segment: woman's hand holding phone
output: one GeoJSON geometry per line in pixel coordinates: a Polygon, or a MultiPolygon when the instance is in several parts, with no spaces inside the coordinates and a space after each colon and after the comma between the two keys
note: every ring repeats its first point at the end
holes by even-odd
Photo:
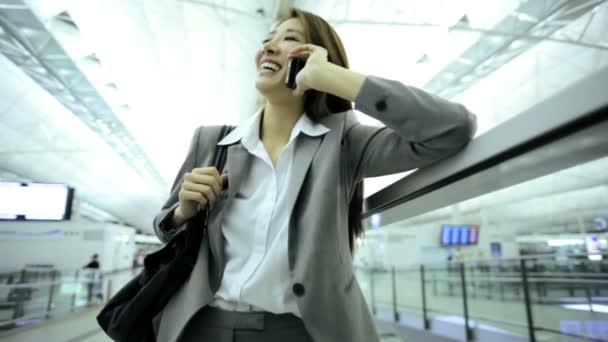
{"type": "Polygon", "coordinates": [[[327,50],[323,47],[312,44],[302,44],[293,49],[289,53],[288,58],[298,58],[306,61],[304,67],[296,74],[296,87],[292,93],[296,96],[302,96],[306,90],[313,89],[317,89],[314,81],[318,78],[317,73],[321,71],[326,64],[329,63],[327,59],[327,50]]]}
{"type": "Polygon", "coordinates": [[[179,225],[185,221],[195,216],[200,209],[208,206],[213,208],[224,185],[227,181],[227,174],[221,175],[215,167],[206,167],[204,168],[196,168],[185,174],[178,196],[179,200],[179,204],[174,213],[174,217],[173,221],[174,225],[179,225]]]}

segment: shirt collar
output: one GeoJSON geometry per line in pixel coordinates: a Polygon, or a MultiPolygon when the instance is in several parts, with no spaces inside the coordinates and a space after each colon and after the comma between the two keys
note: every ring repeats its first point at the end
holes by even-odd
{"type": "MultiPolygon", "coordinates": [[[[255,114],[233,130],[217,144],[221,146],[234,144],[242,140],[243,144],[253,145],[253,143],[259,140],[259,127],[263,108],[254,113],[255,114]]],[[[293,140],[300,132],[302,132],[310,136],[320,136],[330,131],[330,129],[320,123],[312,121],[305,113],[303,113],[292,130],[289,141],[293,140]]]]}

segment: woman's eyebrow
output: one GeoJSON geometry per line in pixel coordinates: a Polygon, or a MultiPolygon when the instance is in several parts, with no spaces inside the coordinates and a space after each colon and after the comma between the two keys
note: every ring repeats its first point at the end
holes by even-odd
{"type": "MultiPolygon", "coordinates": [[[[285,31],[289,33],[291,32],[301,34],[299,35],[304,36],[304,34],[298,30],[292,29],[288,29],[285,31]]],[[[276,30],[272,30],[274,31],[270,31],[267,35],[272,35],[276,33],[276,30]]]]}

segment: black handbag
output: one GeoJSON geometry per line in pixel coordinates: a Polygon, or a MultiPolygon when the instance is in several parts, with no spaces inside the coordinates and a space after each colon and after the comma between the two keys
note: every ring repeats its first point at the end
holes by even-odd
{"type": "MultiPolygon", "coordinates": [[[[155,341],[152,320],[154,316],[161,312],[172,296],[186,281],[194,268],[200,248],[200,244],[207,227],[208,210],[199,212],[196,216],[189,220],[185,228],[172,237],[161,249],[146,256],[144,260],[144,267],[140,274],[130,281],[115,294],[102,309],[96,317],[99,324],[109,337],[118,342],[145,341],[155,341]]],[[[217,145],[213,155],[213,164],[221,174],[226,161],[227,147],[217,145]]],[[[227,126],[222,126],[218,141],[228,134],[233,127],[227,126]]]]}

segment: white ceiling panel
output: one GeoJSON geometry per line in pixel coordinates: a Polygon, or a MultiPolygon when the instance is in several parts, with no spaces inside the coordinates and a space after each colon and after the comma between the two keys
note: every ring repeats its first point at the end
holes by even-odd
{"type": "MultiPolygon", "coordinates": [[[[28,4],[124,125],[167,183],[171,184],[184,157],[193,132],[198,125],[235,124],[254,113],[256,100],[254,55],[270,25],[277,1],[239,0],[153,0],[149,1],[99,0],[28,0],[28,4]],[[55,16],[65,10],[78,28],[55,16]]],[[[150,230],[152,218],[167,195],[168,189],[158,191],[79,119],[4,56],[0,56],[0,167],[38,181],[63,181],[75,185],[80,196],[91,203],[136,226],[150,230]]],[[[332,1],[294,0],[295,5],[321,15],[334,24],[344,42],[353,70],[399,80],[409,85],[422,86],[482,38],[504,41],[507,37],[485,33],[507,16],[526,18],[515,10],[524,2],[518,0],[488,1],[473,0],[459,1],[436,0],[430,1],[396,0],[332,1]],[[465,16],[469,26],[483,30],[448,30],[465,16]]],[[[544,41],[519,56],[455,97],[478,114],[480,134],[583,77],[608,65],[607,49],[544,41]]],[[[580,18],[552,36],[558,38],[570,37],[582,43],[608,46],[604,32],[608,31],[608,4],[603,2],[595,11],[580,18]]],[[[583,180],[596,183],[595,172],[582,168],[575,173],[547,179],[537,189],[536,197],[562,183],[564,190],[591,186],[583,180]]],[[[394,176],[367,182],[366,194],[372,193],[401,177],[394,176]]],[[[521,197],[503,198],[497,194],[489,203],[503,204],[521,197]]],[[[34,40],[37,32],[24,30],[26,36],[34,40]]],[[[378,124],[373,120],[361,115],[361,122],[378,124]]],[[[523,195],[532,195],[523,187],[523,195]]]]}

